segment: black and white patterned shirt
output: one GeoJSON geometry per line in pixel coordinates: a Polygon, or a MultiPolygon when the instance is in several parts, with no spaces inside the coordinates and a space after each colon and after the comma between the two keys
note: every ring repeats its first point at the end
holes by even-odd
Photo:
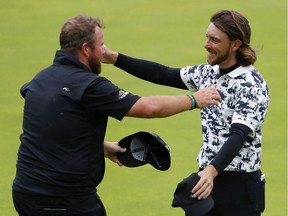
{"type": "Polygon", "coordinates": [[[195,66],[189,66],[181,69],[181,78],[189,90],[196,91],[205,87],[215,86],[221,95],[222,101],[219,105],[211,105],[205,108],[201,109],[203,143],[197,158],[200,168],[205,168],[213,159],[227,140],[229,136],[229,131],[232,123],[239,123],[245,125],[251,129],[251,133],[249,134],[249,138],[245,140],[244,145],[236,157],[232,161],[225,170],[229,171],[252,172],[260,169],[262,150],[262,133],[261,129],[263,125],[265,116],[268,108],[270,97],[267,85],[260,73],[251,65],[246,67],[241,66],[221,77],[219,73],[219,66],[212,66],[208,64],[202,64],[195,66]]]}

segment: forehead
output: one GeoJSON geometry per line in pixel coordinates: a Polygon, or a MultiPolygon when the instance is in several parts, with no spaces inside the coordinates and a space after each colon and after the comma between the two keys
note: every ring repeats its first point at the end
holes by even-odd
{"type": "Polygon", "coordinates": [[[212,23],[210,23],[207,29],[206,34],[207,37],[211,37],[221,39],[228,39],[228,35],[224,32],[222,31],[218,28],[212,23]]]}
{"type": "Polygon", "coordinates": [[[96,42],[99,41],[101,43],[103,41],[104,33],[103,35],[103,30],[98,26],[95,27],[95,32],[96,42]]]}

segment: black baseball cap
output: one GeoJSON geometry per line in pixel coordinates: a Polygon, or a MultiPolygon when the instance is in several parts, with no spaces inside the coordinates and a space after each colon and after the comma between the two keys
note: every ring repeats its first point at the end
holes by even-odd
{"type": "Polygon", "coordinates": [[[150,164],[151,165],[158,170],[164,171],[169,169],[171,163],[170,150],[167,144],[156,134],[152,132],[146,131],[141,131],[125,137],[118,142],[118,146],[128,149],[123,153],[117,153],[117,157],[121,164],[127,167],[137,167],[142,166],[146,164],[150,164]]]}
{"type": "Polygon", "coordinates": [[[181,207],[185,212],[185,216],[201,216],[207,213],[213,208],[214,204],[214,202],[211,196],[207,198],[199,200],[196,198],[192,198],[191,195],[191,191],[193,187],[197,184],[200,179],[200,176],[196,173],[192,173],[192,174],[179,183],[174,193],[174,198],[172,202],[172,207],[181,207]]]}

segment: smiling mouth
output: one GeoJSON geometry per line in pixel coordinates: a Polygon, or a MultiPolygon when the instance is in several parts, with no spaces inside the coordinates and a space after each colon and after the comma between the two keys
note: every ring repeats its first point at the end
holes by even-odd
{"type": "Polygon", "coordinates": [[[209,57],[215,56],[215,53],[211,52],[208,52],[207,56],[208,54],[208,58],[209,57]]]}

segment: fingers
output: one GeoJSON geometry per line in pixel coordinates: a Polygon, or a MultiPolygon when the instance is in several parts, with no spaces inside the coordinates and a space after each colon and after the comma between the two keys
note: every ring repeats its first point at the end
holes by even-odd
{"type": "Polygon", "coordinates": [[[108,158],[113,162],[117,164],[117,165],[121,167],[122,165],[118,159],[116,155],[117,154],[110,154],[108,158]]]}
{"type": "Polygon", "coordinates": [[[119,145],[119,149],[118,152],[122,153],[126,152],[127,149],[125,148],[121,148],[119,145]]]}
{"type": "Polygon", "coordinates": [[[116,164],[121,167],[123,166],[118,159],[117,161],[116,159],[116,164]]]}
{"type": "Polygon", "coordinates": [[[210,194],[213,188],[213,176],[215,176],[211,173],[210,172],[210,168],[203,171],[201,171],[197,174],[200,176],[200,180],[199,181],[191,191],[192,197],[200,200],[202,199],[206,199],[210,194]]]}
{"type": "Polygon", "coordinates": [[[210,95],[211,99],[214,100],[221,102],[222,99],[221,98],[220,94],[216,88],[214,87],[209,87],[208,89],[211,91],[208,91],[208,97],[210,93],[210,95]]]}
{"type": "Polygon", "coordinates": [[[103,45],[102,48],[102,56],[101,63],[110,64],[114,64],[116,61],[118,57],[118,53],[108,48],[107,46],[103,45]]]}
{"type": "Polygon", "coordinates": [[[212,89],[211,95],[211,99],[217,101],[217,102],[221,102],[222,100],[221,96],[219,92],[216,88],[212,87],[210,88],[212,88],[211,91],[212,89]]]}
{"type": "Polygon", "coordinates": [[[190,195],[194,198],[197,198],[198,200],[205,199],[209,196],[212,190],[212,189],[213,188],[208,185],[205,184],[203,185],[194,193],[192,191],[194,191],[194,187],[193,189],[191,192],[192,195],[190,195]]]}
{"type": "Polygon", "coordinates": [[[117,164],[117,165],[121,167],[122,165],[118,159],[116,155],[116,153],[123,153],[128,149],[124,148],[121,148],[118,144],[118,143],[114,146],[117,147],[114,151],[114,152],[111,156],[110,160],[111,160],[117,164]]]}
{"type": "Polygon", "coordinates": [[[104,44],[102,48],[104,50],[102,51],[103,53],[101,61],[102,63],[109,64],[110,62],[110,57],[111,53],[110,55],[110,50],[111,49],[107,48],[104,44]]]}
{"type": "Polygon", "coordinates": [[[193,94],[197,102],[197,107],[199,108],[203,108],[210,105],[218,105],[218,103],[222,101],[220,94],[216,88],[214,87],[206,87],[208,88],[201,89],[193,94]]]}
{"type": "Polygon", "coordinates": [[[191,196],[194,198],[196,198],[200,200],[202,199],[206,199],[210,194],[212,190],[213,186],[211,185],[207,182],[201,182],[199,181],[197,185],[193,188],[191,192],[191,196]]]}

